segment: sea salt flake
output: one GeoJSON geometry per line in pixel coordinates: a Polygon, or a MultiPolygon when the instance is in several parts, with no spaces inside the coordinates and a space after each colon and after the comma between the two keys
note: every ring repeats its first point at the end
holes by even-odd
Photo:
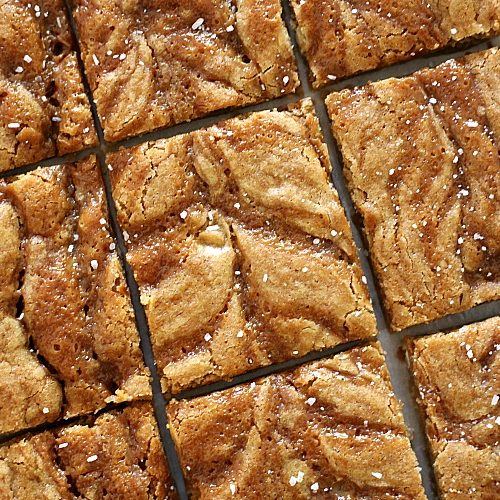
{"type": "Polygon", "coordinates": [[[383,474],[379,472],[371,472],[372,476],[378,479],[381,479],[383,476],[383,474]]]}

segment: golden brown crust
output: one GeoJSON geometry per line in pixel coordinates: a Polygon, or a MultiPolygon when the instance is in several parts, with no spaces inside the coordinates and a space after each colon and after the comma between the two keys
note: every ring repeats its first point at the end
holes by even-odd
{"type": "Polygon", "coordinates": [[[127,498],[148,499],[177,499],[166,463],[151,405],[146,403],[137,403],[125,409],[102,414],[90,425],[74,425],[28,437],[12,444],[0,447],[0,497],[6,500],[22,498],[67,499],[127,498]]]}
{"type": "Polygon", "coordinates": [[[0,340],[1,348],[0,379],[0,432],[17,430],[62,417],[94,411],[109,401],[127,400],[149,394],[149,377],[143,363],[130,300],[113,243],[108,231],[106,201],[95,158],[91,157],[79,164],[45,168],[0,182],[0,340]]]}
{"type": "Polygon", "coordinates": [[[1,0],[0,8],[0,172],[18,166],[31,163],[55,155],[62,155],[95,145],[97,140],[88,100],[85,94],[63,2],[58,0],[31,2],[27,0],[1,0]]]}
{"type": "Polygon", "coordinates": [[[289,39],[281,15],[280,0],[195,0],[188,2],[161,2],[157,0],[134,0],[123,3],[116,0],[72,0],[76,22],[79,28],[85,65],[107,140],[114,141],[133,135],[197,118],[210,112],[229,107],[245,105],[277,97],[293,91],[299,83],[289,39]]]}
{"type": "Polygon", "coordinates": [[[493,49],[416,73],[408,78],[384,80],[358,89],[331,94],[327,101],[335,135],[341,147],[347,180],[357,208],[362,216],[374,266],[382,289],[385,306],[393,328],[399,330],[411,325],[436,319],[447,314],[465,310],[477,304],[500,298],[500,203],[498,195],[500,191],[500,159],[498,153],[500,134],[499,94],[500,90],[500,51],[493,49]]]}
{"type": "Polygon", "coordinates": [[[269,376],[254,382],[191,400],[173,401],[168,408],[172,433],[187,479],[187,486],[192,498],[281,498],[285,499],[310,498],[375,498],[424,499],[415,457],[406,434],[399,404],[392,391],[389,378],[379,346],[375,345],[354,349],[327,359],[304,365],[290,372],[269,376]]]}
{"type": "Polygon", "coordinates": [[[117,205],[120,223],[129,236],[129,258],[141,289],[141,298],[148,316],[156,359],[163,376],[164,389],[175,392],[188,387],[235,375],[262,366],[348,341],[374,335],[377,328],[349,227],[337,195],[329,181],[330,165],[310,100],[304,101],[286,111],[267,111],[232,120],[186,135],[143,145],[111,155],[113,195],[117,205]]]}
{"type": "Polygon", "coordinates": [[[333,80],[399,62],[440,49],[456,45],[470,38],[484,38],[500,33],[500,0],[401,0],[386,2],[375,0],[291,0],[298,26],[298,40],[302,51],[308,60],[313,78],[313,84],[317,87],[333,80]]]}
{"type": "Polygon", "coordinates": [[[500,481],[500,407],[498,398],[500,394],[500,316],[485,321],[467,326],[450,333],[442,333],[408,341],[409,358],[420,395],[419,402],[426,417],[426,427],[434,458],[434,465],[442,499],[458,500],[474,498],[496,498],[500,481]]]}

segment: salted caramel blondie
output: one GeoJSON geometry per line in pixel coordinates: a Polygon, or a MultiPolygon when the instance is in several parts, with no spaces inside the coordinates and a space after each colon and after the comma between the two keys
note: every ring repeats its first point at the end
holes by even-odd
{"type": "Polygon", "coordinates": [[[0,4],[0,172],[53,156],[77,151],[96,144],[97,140],[88,100],[84,90],[63,0],[40,1],[18,0],[2,0],[0,4]]]}
{"type": "Polygon", "coordinates": [[[500,408],[499,402],[500,390],[500,316],[479,323],[468,325],[450,333],[441,333],[408,341],[408,353],[419,394],[419,401],[426,419],[426,428],[432,451],[435,470],[441,498],[458,500],[497,498],[500,486],[500,408]]]}
{"type": "Polygon", "coordinates": [[[151,405],[147,403],[138,403],[124,409],[104,413],[96,418],[89,418],[86,424],[74,424],[26,437],[0,447],[0,497],[7,499],[45,498],[50,499],[95,499],[99,498],[170,499],[177,498],[167,466],[151,405]]]}
{"type": "Polygon", "coordinates": [[[495,48],[418,72],[406,78],[383,80],[363,87],[331,94],[327,100],[333,131],[340,146],[348,184],[356,206],[362,218],[373,265],[380,284],[387,313],[393,328],[397,330],[467,309],[477,304],[500,298],[500,161],[498,147],[500,136],[500,51],[495,48]]]}
{"type": "Polygon", "coordinates": [[[330,165],[311,101],[306,100],[283,111],[265,111],[239,117],[186,135],[144,144],[112,154],[108,158],[119,221],[127,239],[129,261],[133,267],[148,318],[155,356],[162,375],[164,389],[171,392],[223,378],[352,340],[369,337],[376,333],[376,324],[350,228],[335,190],[329,181],[330,165]]]}
{"type": "Polygon", "coordinates": [[[254,382],[190,400],[172,401],[168,407],[171,431],[181,460],[191,498],[209,499],[230,498],[280,498],[284,499],[333,498],[391,498],[424,499],[417,463],[407,435],[398,401],[393,394],[387,371],[378,344],[353,349],[330,358],[304,365],[292,371],[268,376],[254,382]]]}
{"type": "Polygon", "coordinates": [[[423,55],[432,51],[455,46],[472,39],[485,38],[500,33],[500,4],[498,0],[471,1],[467,0],[398,0],[394,1],[366,0],[290,0],[295,13],[299,45],[309,64],[314,86],[318,87],[328,82],[423,55]]]}
{"type": "Polygon", "coordinates": [[[109,402],[144,397],[150,393],[149,376],[144,366],[130,300],[121,268],[108,227],[105,194],[94,156],[79,163],[38,169],[29,173],[0,181],[0,433],[8,432],[34,426],[41,423],[97,410],[109,402]]]}
{"type": "Polygon", "coordinates": [[[107,141],[114,141],[162,127],[184,122],[227,107],[238,107],[281,96],[294,90],[299,83],[289,38],[281,16],[282,10],[280,0],[212,0],[181,2],[167,2],[155,0],[135,0],[124,2],[113,0],[71,0],[79,31],[85,66],[107,141]]]}

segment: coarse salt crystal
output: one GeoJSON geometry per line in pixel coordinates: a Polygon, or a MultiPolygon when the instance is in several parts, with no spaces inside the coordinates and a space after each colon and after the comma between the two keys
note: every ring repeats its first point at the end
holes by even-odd
{"type": "Polygon", "coordinates": [[[206,333],[204,337],[205,341],[207,341],[207,342],[211,340],[212,338],[212,336],[208,333],[206,333]]]}
{"type": "Polygon", "coordinates": [[[477,121],[471,120],[469,120],[465,122],[465,125],[471,128],[475,128],[479,125],[477,121]]]}
{"type": "Polygon", "coordinates": [[[95,54],[92,54],[92,58],[95,65],[99,65],[99,60],[95,54]]]}
{"type": "Polygon", "coordinates": [[[372,476],[378,479],[381,479],[383,477],[382,473],[378,472],[371,472],[372,476]]]}
{"type": "Polygon", "coordinates": [[[319,490],[319,485],[316,481],[316,483],[313,483],[310,487],[311,491],[316,492],[319,490]]]}
{"type": "Polygon", "coordinates": [[[311,406],[316,402],[316,398],[312,397],[308,398],[305,402],[307,404],[310,406],[311,406]]]}
{"type": "Polygon", "coordinates": [[[451,27],[450,32],[452,35],[456,35],[458,32],[457,28],[452,28],[451,27]]]}
{"type": "Polygon", "coordinates": [[[365,285],[367,284],[367,280],[366,276],[363,275],[361,278],[361,280],[365,285]]]}
{"type": "Polygon", "coordinates": [[[267,273],[266,272],[263,276],[263,279],[262,279],[264,283],[268,281],[268,277],[269,277],[267,273]]]}
{"type": "Polygon", "coordinates": [[[58,446],[59,449],[62,449],[67,447],[69,443],[65,442],[61,443],[58,446]]]}
{"type": "Polygon", "coordinates": [[[236,490],[236,485],[232,483],[230,483],[229,488],[232,495],[234,495],[235,494],[237,489],[236,490]]]}
{"type": "Polygon", "coordinates": [[[307,267],[303,267],[302,269],[302,273],[303,272],[305,273],[309,271],[309,268],[307,267]]]}
{"type": "Polygon", "coordinates": [[[92,260],[91,260],[90,264],[92,268],[92,269],[96,270],[98,267],[98,261],[94,259],[92,260]]]}
{"type": "Polygon", "coordinates": [[[226,30],[227,32],[231,32],[235,30],[233,29],[235,29],[233,25],[231,25],[227,27],[226,30]]]}
{"type": "Polygon", "coordinates": [[[244,332],[241,330],[239,330],[236,335],[236,337],[241,338],[244,336],[244,332]]]}
{"type": "Polygon", "coordinates": [[[199,18],[193,23],[192,28],[194,30],[196,30],[202,26],[204,22],[204,20],[203,18],[199,18]]]}
{"type": "Polygon", "coordinates": [[[19,66],[15,68],[15,72],[17,73],[21,73],[25,70],[20,66],[19,66]]]}
{"type": "Polygon", "coordinates": [[[334,81],[338,78],[334,75],[329,74],[328,76],[327,74],[327,78],[332,81],[334,81]]]}
{"type": "Polygon", "coordinates": [[[11,129],[16,129],[21,127],[20,123],[16,122],[12,122],[8,124],[7,127],[11,129]]]}
{"type": "Polygon", "coordinates": [[[90,463],[95,461],[99,458],[98,457],[97,455],[92,455],[87,458],[87,462],[90,463]]]}
{"type": "Polygon", "coordinates": [[[334,237],[336,237],[338,234],[339,233],[335,230],[331,230],[330,234],[334,237]]]}
{"type": "Polygon", "coordinates": [[[433,97],[432,96],[429,100],[430,104],[434,104],[433,105],[437,104],[437,99],[433,97]]]}
{"type": "Polygon", "coordinates": [[[290,80],[289,76],[284,76],[283,79],[283,84],[286,85],[288,84],[290,80]]]}
{"type": "Polygon", "coordinates": [[[186,210],[183,210],[179,215],[181,219],[185,220],[186,219],[188,214],[186,210]]]}
{"type": "Polygon", "coordinates": [[[48,414],[50,412],[49,408],[45,407],[42,409],[42,411],[44,414],[48,414]]]}
{"type": "Polygon", "coordinates": [[[499,395],[494,395],[492,399],[491,404],[492,406],[496,406],[498,404],[499,400],[499,395]]]}

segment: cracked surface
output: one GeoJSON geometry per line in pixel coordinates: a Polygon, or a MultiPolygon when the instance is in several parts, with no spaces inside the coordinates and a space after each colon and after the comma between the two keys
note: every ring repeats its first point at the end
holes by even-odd
{"type": "Polygon", "coordinates": [[[148,373],[144,366],[130,300],[113,243],[108,231],[106,201],[95,158],[91,157],[79,164],[42,168],[27,174],[0,181],[0,432],[10,432],[60,418],[98,410],[108,401],[120,401],[148,395],[150,391],[148,373]]]}
{"type": "Polygon", "coordinates": [[[496,48],[457,60],[451,60],[433,69],[426,69],[406,78],[386,80],[355,89],[332,94],[326,99],[333,124],[333,130],[342,152],[347,181],[355,203],[362,217],[373,264],[381,287],[385,307],[393,329],[397,330],[467,309],[477,304],[500,298],[500,200],[500,160],[498,152],[500,133],[500,53],[496,48]]]}
{"type": "Polygon", "coordinates": [[[424,499],[416,460],[407,437],[398,401],[394,396],[379,344],[349,350],[330,358],[304,365],[292,371],[265,377],[257,381],[195,399],[171,402],[168,408],[171,430],[187,480],[188,489],[192,498],[212,499],[235,498],[377,498],[424,499]]]}
{"type": "Polygon", "coordinates": [[[63,2],[59,0],[30,2],[26,0],[0,0],[0,172],[19,166],[35,162],[51,156],[67,154],[95,145],[97,140],[88,100],[84,90],[63,2]]]}
{"type": "Polygon", "coordinates": [[[79,29],[84,61],[94,97],[107,140],[114,141],[162,127],[184,122],[224,108],[242,106],[277,97],[293,91],[299,83],[290,43],[281,15],[280,0],[194,0],[187,2],[179,0],[135,0],[124,2],[116,0],[72,0],[75,17],[79,29]]]}
{"type": "Polygon", "coordinates": [[[395,0],[391,1],[369,0],[291,0],[298,26],[297,32],[299,44],[308,61],[313,79],[313,84],[317,87],[334,80],[420,56],[430,52],[463,43],[468,39],[485,38],[500,33],[500,0],[395,0]]]}
{"type": "Polygon", "coordinates": [[[167,466],[150,403],[139,403],[122,410],[118,410],[103,414],[87,425],[73,425],[31,436],[0,448],[0,497],[6,500],[24,498],[65,499],[131,498],[144,499],[177,499],[167,466]]]}
{"type": "Polygon", "coordinates": [[[407,341],[408,354],[420,396],[419,402],[426,417],[426,427],[434,459],[434,466],[442,499],[457,500],[475,498],[496,498],[500,484],[500,406],[498,400],[500,393],[500,316],[479,323],[473,324],[447,334],[443,333],[407,341]]]}
{"type": "Polygon", "coordinates": [[[165,390],[175,392],[188,387],[232,376],[265,365],[375,334],[375,320],[347,220],[335,191],[329,181],[330,164],[309,99],[284,111],[264,111],[224,122],[204,130],[123,150],[110,156],[113,196],[117,205],[119,221],[128,238],[129,259],[140,287],[152,335],[153,346],[165,390]]]}

